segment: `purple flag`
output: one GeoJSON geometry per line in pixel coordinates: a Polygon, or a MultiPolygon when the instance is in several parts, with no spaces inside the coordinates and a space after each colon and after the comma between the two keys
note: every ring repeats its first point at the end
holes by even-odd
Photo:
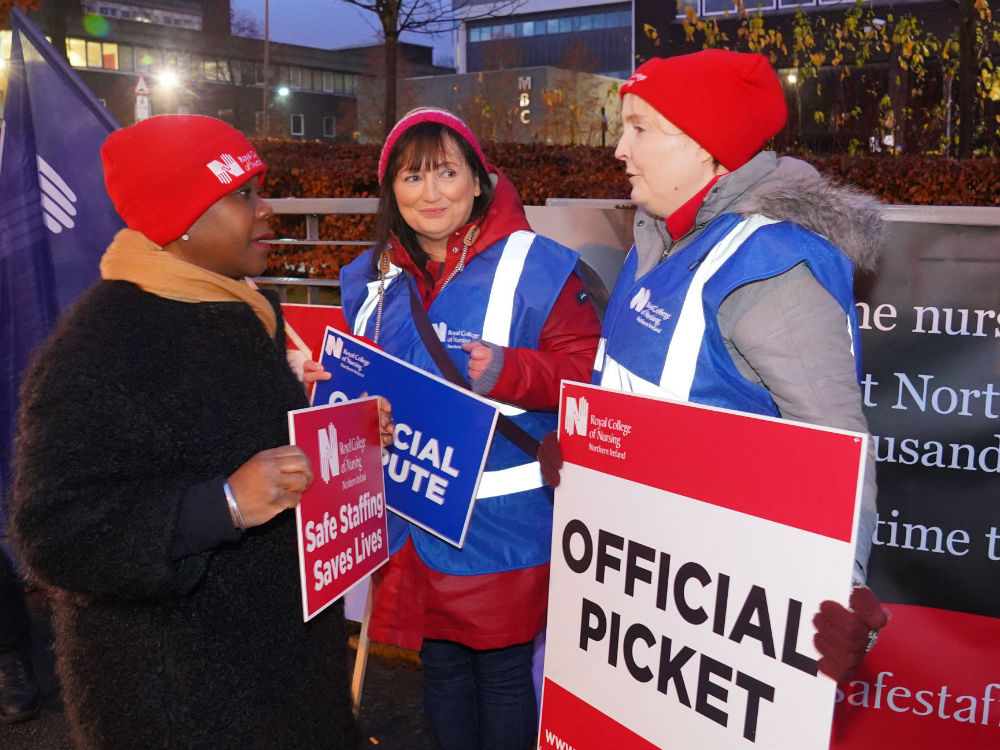
{"type": "Polygon", "coordinates": [[[15,8],[11,12],[12,42],[0,158],[0,417],[0,493],[6,493],[11,485],[9,464],[16,425],[18,388],[33,351],[44,341],[58,316],[99,276],[98,265],[102,253],[122,224],[105,191],[99,150],[108,134],[120,126],[24,13],[15,8]]]}

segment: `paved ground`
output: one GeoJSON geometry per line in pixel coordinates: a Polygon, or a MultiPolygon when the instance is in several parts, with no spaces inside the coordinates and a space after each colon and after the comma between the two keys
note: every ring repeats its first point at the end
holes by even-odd
{"type": "MultiPolygon", "coordinates": [[[[359,721],[362,739],[359,747],[383,750],[431,750],[434,746],[425,724],[420,693],[420,668],[414,653],[383,647],[375,647],[369,659],[359,721]]],[[[35,660],[43,690],[44,704],[39,716],[27,722],[0,726],[0,750],[45,750],[71,747],[62,710],[58,684],[54,672],[47,609],[42,595],[36,593],[29,595],[35,646],[35,660]]]]}

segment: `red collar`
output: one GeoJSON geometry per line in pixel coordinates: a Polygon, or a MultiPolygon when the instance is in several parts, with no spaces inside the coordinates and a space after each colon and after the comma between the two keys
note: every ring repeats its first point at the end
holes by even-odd
{"type": "Polygon", "coordinates": [[[665,219],[665,225],[674,243],[686,234],[693,228],[697,213],[709,191],[722,176],[716,174],[702,189],[665,219]]]}

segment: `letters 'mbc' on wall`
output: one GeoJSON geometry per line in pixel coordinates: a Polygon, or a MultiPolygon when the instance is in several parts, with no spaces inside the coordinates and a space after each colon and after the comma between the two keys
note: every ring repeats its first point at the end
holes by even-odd
{"type": "Polygon", "coordinates": [[[854,680],[841,687],[833,744],[842,747],[997,747],[1000,742],[1000,686],[991,672],[1000,631],[1000,516],[996,513],[1000,475],[1000,227],[965,227],[897,222],[889,224],[889,240],[876,276],[858,279],[858,311],[862,328],[863,396],[877,460],[878,521],[874,536],[869,583],[893,611],[893,619],[854,680]]]}

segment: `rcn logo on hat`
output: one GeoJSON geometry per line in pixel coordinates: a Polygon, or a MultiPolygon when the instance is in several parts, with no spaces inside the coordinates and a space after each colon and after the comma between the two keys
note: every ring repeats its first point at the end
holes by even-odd
{"type": "Polygon", "coordinates": [[[240,165],[234,157],[227,153],[220,155],[218,160],[214,159],[208,162],[206,165],[218,179],[222,184],[229,184],[233,182],[233,178],[244,175],[245,171],[240,165]]]}

